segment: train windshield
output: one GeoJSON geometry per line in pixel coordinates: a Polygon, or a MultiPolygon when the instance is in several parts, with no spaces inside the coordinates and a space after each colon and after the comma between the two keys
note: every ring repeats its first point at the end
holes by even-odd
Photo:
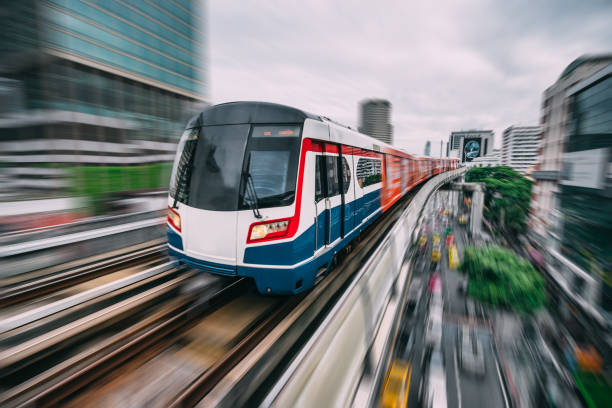
{"type": "Polygon", "coordinates": [[[186,130],[180,140],[171,179],[170,194],[175,200],[196,208],[215,211],[233,211],[250,208],[256,205],[261,208],[289,205],[294,202],[299,149],[300,126],[252,125],[235,125],[208,126],[186,130]],[[246,194],[247,183],[251,184],[250,194],[246,194]]]}

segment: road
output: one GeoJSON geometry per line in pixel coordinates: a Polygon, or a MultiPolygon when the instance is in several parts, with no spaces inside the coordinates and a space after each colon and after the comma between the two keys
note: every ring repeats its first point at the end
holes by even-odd
{"type": "MultiPolygon", "coordinates": [[[[425,219],[428,226],[428,248],[425,255],[419,256],[414,265],[414,277],[418,277],[427,282],[433,268],[438,271],[442,280],[442,295],[444,303],[444,313],[441,344],[446,384],[446,398],[448,407],[507,407],[506,398],[504,394],[500,372],[493,347],[493,337],[487,320],[466,316],[465,295],[457,290],[464,278],[460,273],[449,268],[448,259],[448,250],[444,244],[444,232],[449,225],[453,230],[458,251],[461,256],[464,247],[467,243],[464,229],[456,224],[453,213],[457,214],[456,197],[451,197],[452,191],[439,191],[433,196],[425,210],[425,219]],[[472,326],[482,346],[485,363],[485,373],[483,377],[474,376],[458,367],[457,339],[459,326],[472,326]],[[429,255],[431,250],[432,236],[437,233],[441,236],[442,256],[439,266],[432,268],[429,255]],[[443,214],[448,208],[450,216],[443,214]]],[[[425,328],[428,311],[428,289],[426,283],[423,287],[421,300],[416,309],[403,323],[412,330],[414,345],[405,357],[409,358],[413,366],[408,407],[420,407],[419,395],[427,386],[427,381],[423,381],[429,361],[425,343],[425,328]]]]}

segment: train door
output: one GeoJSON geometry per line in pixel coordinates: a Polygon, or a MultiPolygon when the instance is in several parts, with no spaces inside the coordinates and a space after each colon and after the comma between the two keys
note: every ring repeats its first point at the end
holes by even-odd
{"type": "Polygon", "coordinates": [[[343,166],[340,164],[341,160],[339,154],[339,145],[328,143],[324,145],[324,152],[326,159],[326,176],[327,188],[326,204],[328,219],[327,244],[332,244],[342,236],[344,227],[344,218],[345,214],[344,201],[344,195],[341,189],[341,171],[343,166]]]}
{"type": "Polygon", "coordinates": [[[357,148],[353,148],[352,153],[352,168],[354,169],[352,175],[354,179],[353,185],[354,199],[353,205],[354,211],[354,226],[360,225],[364,217],[366,204],[364,196],[364,192],[365,184],[364,186],[365,176],[365,161],[366,159],[361,156],[362,151],[357,148]]]}
{"type": "MultiPolygon", "coordinates": [[[[325,176],[327,173],[326,158],[323,154],[315,156],[315,235],[315,252],[325,247],[328,243],[329,219],[327,215],[328,211],[327,188],[327,179],[325,176]]],[[[323,144],[313,143],[315,147],[314,151],[323,152],[323,144]]]]}
{"type": "Polygon", "coordinates": [[[355,181],[352,175],[352,148],[348,146],[341,146],[339,158],[339,164],[341,187],[342,206],[343,210],[341,230],[341,235],[343,238],[351,232],[355,225],[354,215],[355,209],[355,198],[354,185],[355,181]]]}
{"type": "Polygon", "coordinates": [[[342,166],[337,145],[329,144],[321,144],[323,155],[316,155],[316,167],[315,204],[316,208],[315,229],[315,250],[319,250],[332,244],[343,234],[345,210],[343,204],[344,195],[340,189],[341,181],[340,179],[342,166]]]}

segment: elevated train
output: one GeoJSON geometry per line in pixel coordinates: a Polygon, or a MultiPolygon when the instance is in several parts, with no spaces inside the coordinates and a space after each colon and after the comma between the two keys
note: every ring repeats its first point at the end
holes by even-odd
{"type": "Polygon", "coordinates": [[[323,117],[282,105],[260,102],[232,102],[209,107],[190,120],[180,140],[170,182],[167,227],[169,252],[173,256],[204,271],[221,275],[251,277],[261,293],[294,294],[311,288],[329,266],[334,256],[363,230],[391,207],[412,188],[432,176],[457,168],[457,159],[418,158],[323,117]]]}

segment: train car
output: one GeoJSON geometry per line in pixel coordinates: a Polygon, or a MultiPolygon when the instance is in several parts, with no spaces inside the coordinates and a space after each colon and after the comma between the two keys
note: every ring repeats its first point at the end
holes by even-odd
{"type": "Polygon", "coordinates": [[[190,120],[180,140],[170,182],[167,225],[169,252],[173,256],[204,271],[215,274],[253,278],[260,293],[294,294],[311,288],[328,269],[335,255],[411,189],[435,173],[433,159],[417,158],[326,118],[283,105],[260,102],[233,102],[210,107],[190,120]]]}

